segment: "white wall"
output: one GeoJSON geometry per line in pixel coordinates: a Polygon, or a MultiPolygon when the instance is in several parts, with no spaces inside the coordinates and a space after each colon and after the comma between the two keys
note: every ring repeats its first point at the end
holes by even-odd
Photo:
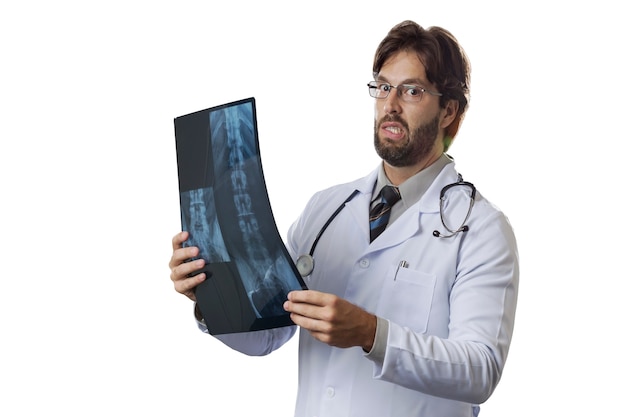
{"type": "Polygon", "coordinates": [[[624,312],[620,297],[624,273],[621,264],[624,208],[621,159],[624,148],[623,117],[623,28],[615,2],[469,2],[363,1],[349,8],[336,1],[297,2],[215,1],[13,2],[0,6],[0,159],[1,203],[0,376],[0,414],[10,416],[58,415],[75,416],[221,415],[214,410],[229,410],[228,415],[290,416],[296,393],[296,340],[266,358],[247,358],[195,330],[189,301],[174,291],[169,278],[170,237],[180,229],[173,117],[253,95],[257,99],[261,153],[271,203],[282,234],[315,190],[368,173],[378,161],[372,146],[373,103],[366,91],[374,49],[392,25],[406,19],[450,29],[464,46],[473,64],[472,104],[451,152],[464,176],[507,213],[517,233],[522,264],[521,289],[514,342],[501,384],[484,407],[480,417],[580,415],[613,415],[619,400],[618,385],[606,381],[626,371],[618,356],[624,312]]]}

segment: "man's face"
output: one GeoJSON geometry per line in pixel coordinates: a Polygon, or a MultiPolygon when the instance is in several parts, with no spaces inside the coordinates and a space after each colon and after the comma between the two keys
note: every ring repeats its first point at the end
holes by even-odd
{"type": "MultiPolygon", "coordinates": [[[[398,96],[396,88],[392,88],[390,95],[383,99],[376,99],[375,110],[375,148],[380,157],[389,164],[396,167],[405,167],[422,165],[434,161],[443,151],[443,131],[440,121],[442,115],[438,97],[425,92],[420,102],[407,102],[398,96]]],[[[391,56],[382,67],[376,81],[389,83],[393,86],[404,84],[416,85],[431,91],[436,91],[433,85],[427,81],[425,68],[415,53],[402,51],[391,56]]]]}

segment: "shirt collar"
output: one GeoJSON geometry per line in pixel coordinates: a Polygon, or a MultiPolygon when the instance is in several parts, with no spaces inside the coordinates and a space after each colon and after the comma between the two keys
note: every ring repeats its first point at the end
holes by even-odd
{"type": "MultiPolygon", "coordinates": [[[[398,187],[402,198],[400,202],[407,208],[418,202],[445,166],[453,161],[452,157],[448,156],[444,152],[435,162],[406,180],[398,187]]],[[[384,171],[383,163],[381,162],[378,170],[378,174],[372,195],[374,200],[378,199],[381,189],[386,185],[392,185],[384,171]]]]}

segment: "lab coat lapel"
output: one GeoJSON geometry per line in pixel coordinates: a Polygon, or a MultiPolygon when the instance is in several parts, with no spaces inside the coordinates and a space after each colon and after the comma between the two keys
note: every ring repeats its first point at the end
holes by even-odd
{"type": "Polygon", "coordinates": [[[458,174],[456,173],[454,161],[444,167],[441,172],[436,178],[433,183],[422,197],[422,198],[418,204],[422,213],[434,213],[439,214],[440,193],[443,188],[449,184],[456,182],[458,174]]]}
{"type": "MultiPolygon", "coordinates": [[[[456,181],[457,175],[454,167],[454,163],[447,164],[419,201],[411,207],[395,221],[371,244],[369,249],[373,251],[380,250],[402,243],[416,234],[420,229],[420,217],[423,215],[435,215],[439,216],[439,200],[440,190],[445,186],[456,181]]],[[[369,233],[368,225],[366,223],[367,233],[369,233]]]]}
{"type": "Polygon", "coordinates": [[[415,235],[419,230],[419,219],[420,215],[419,204],[416,204],[404,213],[400,217],[387,227],[385,231],[371,243],[370,248],[372,251],[384,249],[388,247],[394,246],[405,241],[415,235]]]}
{"type": "Polygon", "coordinates": [[[354,188],[360,191],[358,195],[345,205],[345,209],[349,212],[353,219],[353,223],[358,229],[359,236],[354,238],[369,240],[369,208],[372,197],[372,191],[377,178],[378,170],[375,170],[367,176],[358,180],[353,183],[354,188]]]}

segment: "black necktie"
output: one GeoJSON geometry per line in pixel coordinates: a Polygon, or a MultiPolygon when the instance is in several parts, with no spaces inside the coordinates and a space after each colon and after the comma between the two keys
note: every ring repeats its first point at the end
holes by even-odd
{"type": "Polygon", "coordinates": [[[386,227],[389,221],[391,207],[401,198],[398,188],[393,186],[387,185],[381,189],[381,201],[372,208],[370,212],[370,242],[376,239],[386,227]]]}

